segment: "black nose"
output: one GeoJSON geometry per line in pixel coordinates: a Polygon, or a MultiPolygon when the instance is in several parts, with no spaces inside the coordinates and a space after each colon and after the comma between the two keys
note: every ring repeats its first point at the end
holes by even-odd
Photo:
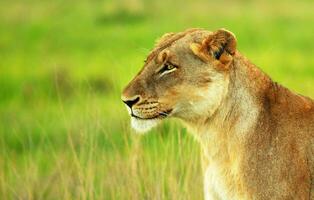
{"type": "Polygon", "coordinates": [[[123,101],[128,107],[132,108],[132,106],[136,104],[138,101],[139,103],[140,97],[136,97],[135,99],[131,100],[123,100],[123,101]]]}

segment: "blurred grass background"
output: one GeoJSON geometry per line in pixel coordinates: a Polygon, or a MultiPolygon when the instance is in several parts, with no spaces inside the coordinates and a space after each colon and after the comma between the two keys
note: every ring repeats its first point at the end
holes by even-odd
{"type": "Polygon", "coordinates": [[[129,126],[129,118],[120,100],[120,91],[143,65],[143,61],[157,38],[166,32],[174,32],[193,27],[200,27],[213,30],[223,27],[235,33],[238,40],[238,49],[277,81],[299,93],[314,97],[314,25],[314,2],[310,0],[242,1],[215,1],[189,0],[185,1],[119,0],[67,0],[40,1],[36,0],[1,0],[0,5],[0,199],[202,199],[202,177],[199,160],[199,147],[186,130],[175,121],[168,121],[143,137],[133,134],[129,126]]]}

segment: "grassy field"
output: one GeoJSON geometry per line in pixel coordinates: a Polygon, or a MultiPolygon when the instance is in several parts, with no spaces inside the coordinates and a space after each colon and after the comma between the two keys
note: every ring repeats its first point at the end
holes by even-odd
{"type": "Polygon", "coordinates": [[[151,134],[144,136],[133,134],[129,126],[128,116],[120,100],[120,93],[123,87],[141,67],[146,56],[157,38],[165,32],[173,32],[192,27],[200,27],[212,30],[223,27],[235,33],[238,40],[238,49],[277,81],[299,93],[314,97],[314,2],[309,0],[297,1],[288,0],[270,1],[213,1],[171,1],[110,0],[78,1],[1,0],[0,5],[0,199],[133,199],[202,199],[202,185],[198,145],[180,124],[171,120],[153,130],[151,134]]]}

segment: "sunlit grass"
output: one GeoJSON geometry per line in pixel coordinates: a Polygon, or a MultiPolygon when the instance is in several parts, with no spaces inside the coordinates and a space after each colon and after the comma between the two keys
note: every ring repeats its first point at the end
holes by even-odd
{"type": "Polygon", "coordinates": [[[0,199],[202,199],[202,175],[199,159],[199,146],[180,124],[170,120],[152,131],[150,135],[142,136],[134,134],[130,129],[128,116],[120,100],[120,93],[123,87],[143,65],[143,61],[157,38],[166,32],[177,31],[192,27],[201,27],[212,30],[224,27],[234,32],[238,38],[238,49],[271,76],[275,80],[302,94],[313,97],[314,74],[313,15],[314,5],[312,1],[277,1],[273,2],[233,1],[210,2],[204,1],[169,2],[163,1],[95,1],[11,1],[5,0],[0,3],[0,199]]]}

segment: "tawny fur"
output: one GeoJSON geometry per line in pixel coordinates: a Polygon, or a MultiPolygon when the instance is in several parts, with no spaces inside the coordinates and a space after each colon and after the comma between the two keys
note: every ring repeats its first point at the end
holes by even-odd
{"type": "Polygon", "coordinates": [[[148,129],[162,120],[165,116],[179,118],[187,125],[201,146],[205,199],[287,199],[314,200],[314,101],[309,98],[294,93],[275,82],[238,52],[236,48],[236,40],[233,34],[225,30],[211,32],[200,29],[191,29],[180,33],[172,33],[162,37],[148,57],[143,68],[124,90],[122,98],[126,100],[136,97],[140,99],[129,111],[142,119],[132,117],[134,127],[144,127],[148,129]],[[163,76],[157,70],[163,67],[166,62],[175,65],[176,69],[163,76]]]}

